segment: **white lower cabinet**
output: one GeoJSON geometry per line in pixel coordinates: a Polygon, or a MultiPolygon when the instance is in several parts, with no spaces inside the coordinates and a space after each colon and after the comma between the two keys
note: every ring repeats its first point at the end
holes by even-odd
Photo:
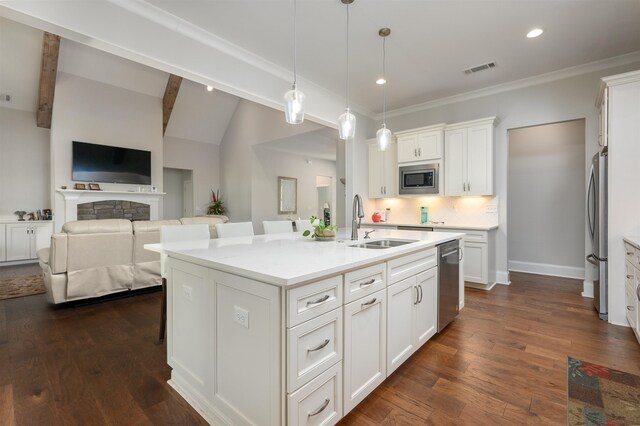
{"type": "Polygon", "coordinates": [[[6,243],[6,247],[4,250],[6,254],[3,260],[1,255],[2,249],[0,249],[0,260],[15,261],[33,259],[37,258],[37,251],[42,248],[49,247],[51,236],[53,232],[53,226],[51,222],[44,222],[40,223],[36,222],[10,223],[1,227],[6,228],[6,236],[0,240],[1,245],[6,243]]]}
{"type": "Polygon", "coordinates": [[[481,283],[488,283],[488,249],[486,243],[465,242],[463,247],[464,265],[464,277],[465,281],[481,283]]]}
{"type": "Polygon", "coordinates": [[[384,289],[365,297],[344,306],[344,373],[343,377],[344,387],[344,402],[343,407],[345,415],[386,379],[386,290],[384,289]]]}
{"type": "Polygon", "coordinates": [[[0,262],[6,261],[6,228],[5,224],[0,224],[0,262]]]}
{"type": "Polygon", "coordinates": [[[640,343],[640,249],[636,248],[625,242],[625,250],[626,254],[625,267],[625,297],[626,317],[629,324],[640,343]]]}
{"type": "Polygon", "coordinates": [[[421,346],[437,332],[437,268],[434,267],[415,276],[408,278],[388,287],[388,299],[387,330],[388,334],[387,349],[387,376],[393,372],[421,346]]]}
{"type": "Polygon", "coordinates": [[[343,417],[342,408],[342,363],[337,363],[311,381],[294,393],[288,396],[288,426],[295,426],[318,425],[327,426],[336,424],[343,417]]]}

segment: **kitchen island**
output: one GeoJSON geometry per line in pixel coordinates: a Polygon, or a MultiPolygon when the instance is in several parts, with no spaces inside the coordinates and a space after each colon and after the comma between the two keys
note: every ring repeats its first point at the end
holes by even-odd
{"type": "Polygon", "coordinates": [[[332,242],[315,242],[296,233],[239,237],[204,241],[146,245],[147,249],[167,255],[167,357],[172,371],[169,383],[177,391],[212,424],[302,425],[311,424],[334,424],[360,402],[438,330],[438,266],[437,245],[462,238],[465,234],[387,230],[377,230],[374,238],[364,240],[364,230],[359,230],[359,241],[348,240],[343,230],[332,242]]]}

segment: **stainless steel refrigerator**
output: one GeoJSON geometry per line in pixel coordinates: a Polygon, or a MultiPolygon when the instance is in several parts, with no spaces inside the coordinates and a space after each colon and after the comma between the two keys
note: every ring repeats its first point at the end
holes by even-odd
{"type": "Polygon", "coordinates": [[[591,253],[587,257],[587,261],[595,266],[597,271],[594,280],[594,305],[598,312],[601,319],[608,320],[608,282],[607,278],[608,268],[607,256],[608,250],[607,211],[607,146],[599,152],[593,156],[588,187],[587,204],[587,212],[588,226],[591,239],[591,253]]]}

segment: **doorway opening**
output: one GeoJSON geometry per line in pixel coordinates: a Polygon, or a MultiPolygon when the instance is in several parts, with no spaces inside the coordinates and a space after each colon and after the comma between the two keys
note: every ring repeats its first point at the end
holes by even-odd
{"type": "Polygon", "coordinates": [[[169,168],[163,168],[163,189],[166,194],[163,199],[163,219],[179,219],[183,217],[192,217],[194,214],[194,207],[193,170],[169,168]]]}
{"type": "Polygon", "coordinates": [[[508,160],[507,218],[508,228],[508,266],[510,271],[574,278],[583,280],[585,276],[585,242],[586,238],[585,207],[586,159],[585,152],[585,119],[545,124],[508,130],[509,155],[508,160]]]}

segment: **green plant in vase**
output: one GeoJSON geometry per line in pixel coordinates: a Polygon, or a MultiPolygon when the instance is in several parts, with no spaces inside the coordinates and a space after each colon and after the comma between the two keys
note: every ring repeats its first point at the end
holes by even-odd
{"type": "Polygon", "coordinates": [[[334,239],[337,231],[338,227],[334,225],[326,225],[324,221],[312,216],[309,221],[314,228],[313,234],[310,230],[305,230],[302,235],[306,237],[309,236],[317,240],[327,240],[334,239]]]}
{"type": "Polygon", "coordinates": [[[212,200],[208,207],[207,212],[208,215],[224,215],[226,210],[223,204],[223,201],[219,193],[219,190],[215,191],[215,193],[212,189],[212,200]]]}

